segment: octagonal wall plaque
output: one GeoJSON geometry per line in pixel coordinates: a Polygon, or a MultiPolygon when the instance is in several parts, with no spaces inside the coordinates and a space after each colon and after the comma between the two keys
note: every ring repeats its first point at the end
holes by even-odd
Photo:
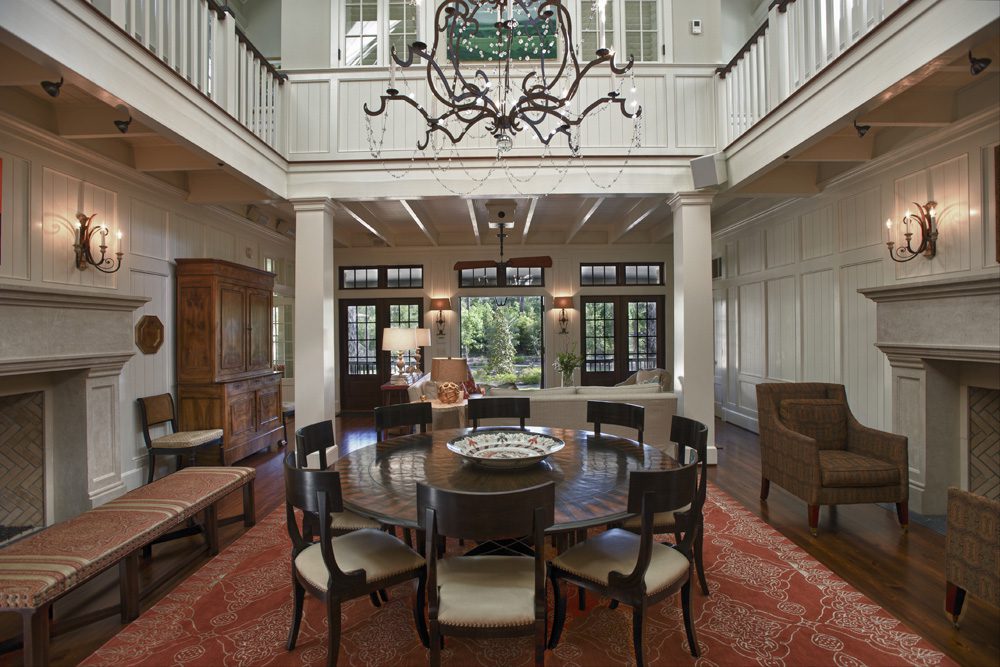
{"type": "Polygon", "coordinates": [[[140,351],[146,354],[154,354],[159,350],[164,341],[164,325],[155,315],[144,315],[137,323],[135,329],[135,342],[140,351]]]}

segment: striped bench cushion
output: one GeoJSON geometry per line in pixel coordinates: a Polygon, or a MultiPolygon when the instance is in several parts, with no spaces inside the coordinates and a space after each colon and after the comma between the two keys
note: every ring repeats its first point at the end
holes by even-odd
{"type": "Polygon", "coordinates": [[[54,599],[112,565],[218,500],[255,478],[255,469],[246,467],[192,467],[185,468],[66,521],[57,524],[0,550],[0,608],[36,608],[54,599]]]}

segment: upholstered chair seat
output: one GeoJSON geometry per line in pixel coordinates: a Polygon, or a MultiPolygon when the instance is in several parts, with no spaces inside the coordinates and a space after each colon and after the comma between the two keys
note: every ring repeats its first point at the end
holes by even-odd
{"type": "MultiPolygon", "coordinates": [[[[333,550],[338,567],[344,572],[364,570],[366,584],[372,584],[424,566],[425,559],[390,534],[375,528],[357,530],[333,539],[333,550]]],[[[323,560],[320,543],[316,543],[303,550],[294,560],[296,571],[317,589],[327,590],[329,573],[323,560]]]]}
{"type": "Polygon", "coordinates": [[[439,598],[438,622],[452,626],[488,627],[532,626],[535,621],[535,576],[533,559],[517,556],[468,556],[445,559],[438,562],[437,579],[439,598]]]}
{"type": "MultiPolygon", "coordinates": [[[[608,585],[609,573],[613,571],[627,573],[633,569],[638,558],[641,537],[634,533],[619,529],[612,529],[592,537],[562,553],[553,560],[552,564],[560,569],[603,586],[608,585]]],[[[647,594],[653,595],[688,575],[691,563],[683,553],[669,546],[653,542],[650,564],[643,579],[647,594]]]]}
{"type": "Polygon", "coordinates": [[[344,531],[350,531],[364,529],[381,529],[382,525],[377,521],[357,514],[348,510],[340,512],[330,512],[332,528],[335,532],[344,531]]]}
{"type": "Polygon", "coordinates": [[[207,430],[185,431],[173,433],[152,439],[151,446],[157,448],[180,448],[195,447],[213,442],[223,437],[223,429],[209,429],[207,430]]]}
{"type": "MultiPolygon", "coordinates": [[[[660,512],[653,515],[653,529],[654,533],[658,533],[673,532],[678,523],[675,514],[685,512],[689,510],[691,506],[689,504],[675,511],[660,512]]],[[[633,516],[624,522],[623,527],[628,530],[635,532],[641,528],[641,517],[637,516],[633,516]]]]}
{"type": "Polygon", "coordinates": [[[819,455],[821,482],[824,487],[879,487],[899,484],[899,468],[893,463],[844,450],[820,450],[819,455]]]}

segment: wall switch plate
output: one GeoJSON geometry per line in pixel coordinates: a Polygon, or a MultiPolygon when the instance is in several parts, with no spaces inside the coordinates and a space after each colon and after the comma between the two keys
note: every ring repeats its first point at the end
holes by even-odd
{"type": "Polygon", "coordinates": [[[696,35],[702,34],[702,23],[701,19],[691,19],[690,24],[690,30],[691,34],[696,35]]]}

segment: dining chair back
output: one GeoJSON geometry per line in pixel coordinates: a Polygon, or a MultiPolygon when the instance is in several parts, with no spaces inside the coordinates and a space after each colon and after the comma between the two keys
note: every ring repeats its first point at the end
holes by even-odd
{"type": "Polygon", "coordinates": [[[674,546],[655,542],[653,528],[655,514],[677,510],[690,504],[693,512],[700,512],[697,494],[697,462],[674,469],[659,471],[631,471],[629,478],[628,510],[640,516],[639,534],[616,528],[602,532],[568,549],[551,561],[549,571],[555,595],[556,611],[549,647],[554,649],[558,644],[566,614],[566,597],[562,593],[559,583],[564,581],[629,605],[633,608],[633,644],[637,665],[644,665],[643,649],[647,608],[679,591],[686,633],[692,657],[699,657],[699,652],[691,610],[690,585],[694,531],[690,531],[674,546]]]}
{"type": "Polygon", "coordinates": [[[703,594],[709,595],[709,589],[705,573],[703,556],[704,522],[704,507],[707,497],[707,474],[708,470],[707,449],[707,440],[708,430],[706,425],[696,420],[676,415],[672,417],[670,440],[678,444],[678,461],[686,461],[692,456],[687,452],[692,450],[694,459],[699,465],[697,488],[698,505],[701,510],[696,514],[692,511],[674,513],[674,534],[696,530],[693,544],[696,569],[703,594]]]}
{"type": "Polygon", "coordinates": [[[595,436],[600,438],[603,424],[609,424],[627,427],[637,430],[637,441],[643,445],[644,415],[644,407],[640,405],[618,402],[588,400],[587,405],[587,421],[593,423],[595,436]]]}
{"type": "Polygon", "coordinates": [[[419,426],[420,433],[426,433],[428,424],[432,423],[433,417],[431,403],[424,401],[412,403],[404,403],[387,406],[382,406],[374,408],[374,417],[376,433],[376,441],[381,443],[384,438],[387,429],[403,426],[419,426]]]}
{"type": "Polygon", "coordinates": [[[515,418],[519,419],[521,429],[525,429],[526,419],[530,417],[530,398],[514,397],[496,397],[490,398],[469,399],[467,407],[468,418],[471,422],[474,431],[479,428],[480,419],[505,418],[515,418]]]}
{"type": "Polygon", "coordinates": [[[355,530],[337,538],[332,525],[332,517],[344,511],[338,471],[297,467],[297,455],[290,453],[284,458],[284,470],[287,530],[292,543],[293,615],[286,646],[289,651],[294,649],[302,617],[305,593],[309,593],[324,602],[327,614],[328,652],[327,665],[336,665],[341,633],[341,602],[367,595],[374,597],[376,592],[411,579],[418,579],[418,588],[413,607],[414,623],[422,643],[427,647],[427,636],[423,613],[425,570],[424,559],[393,536],[376,528],[355,530]],[[306,523],[318,526],[320,539],[315,543],[306,523]],[[299,528],[295,510],[303,513],[303,530],[299,528]]]}
{"type": "Polygon", "coordinates": [[[185,431],[178,431],[175,407],[172,394],[164,393],[159,395],[136,398],[140,411],[142,433],[146,445],[148,460],[147,483],[151,483],[154,479],[156,455],[167,455],[176,457],[178,469],[186,463],[195,465],[197,450],[208,447],[218,447],[219,463],[210,462],[211,465],[222,465],[224,461],[222,449],[223,433],[222,428],[185,431]],[[163,424],[168,424],[170,433],[154,438],[150,429],[163,424]]]}
{"type": "Polygon", "coordinates": [[[301,468],[308,467],[307,457],[311,454],[318,453],[319,461],[319,470],[328,468],[327,449],[335,446],[335,440],[333,424],[332,420],[325,420],[298,428],[295,433],[296,437],[296,465],[301,468]]]}
{"type": "Polygon", "coordinates": [[[511,492],[476,493],[452,491],[417,483],[418,518],[426,538],[429,637],[432,667],[441,665],[441,635],[448,634],[477,638],[505,637],[525,635],[534,636],[535,665],[544,665],[546,633],[546,584],[543,531],[554,524],[555,484],[551,482],[511,492]],[[515,539],[530,536],[533,555],[470,555],[438,559],[439,538],[456,537],[481,541],[515,539]]]}

